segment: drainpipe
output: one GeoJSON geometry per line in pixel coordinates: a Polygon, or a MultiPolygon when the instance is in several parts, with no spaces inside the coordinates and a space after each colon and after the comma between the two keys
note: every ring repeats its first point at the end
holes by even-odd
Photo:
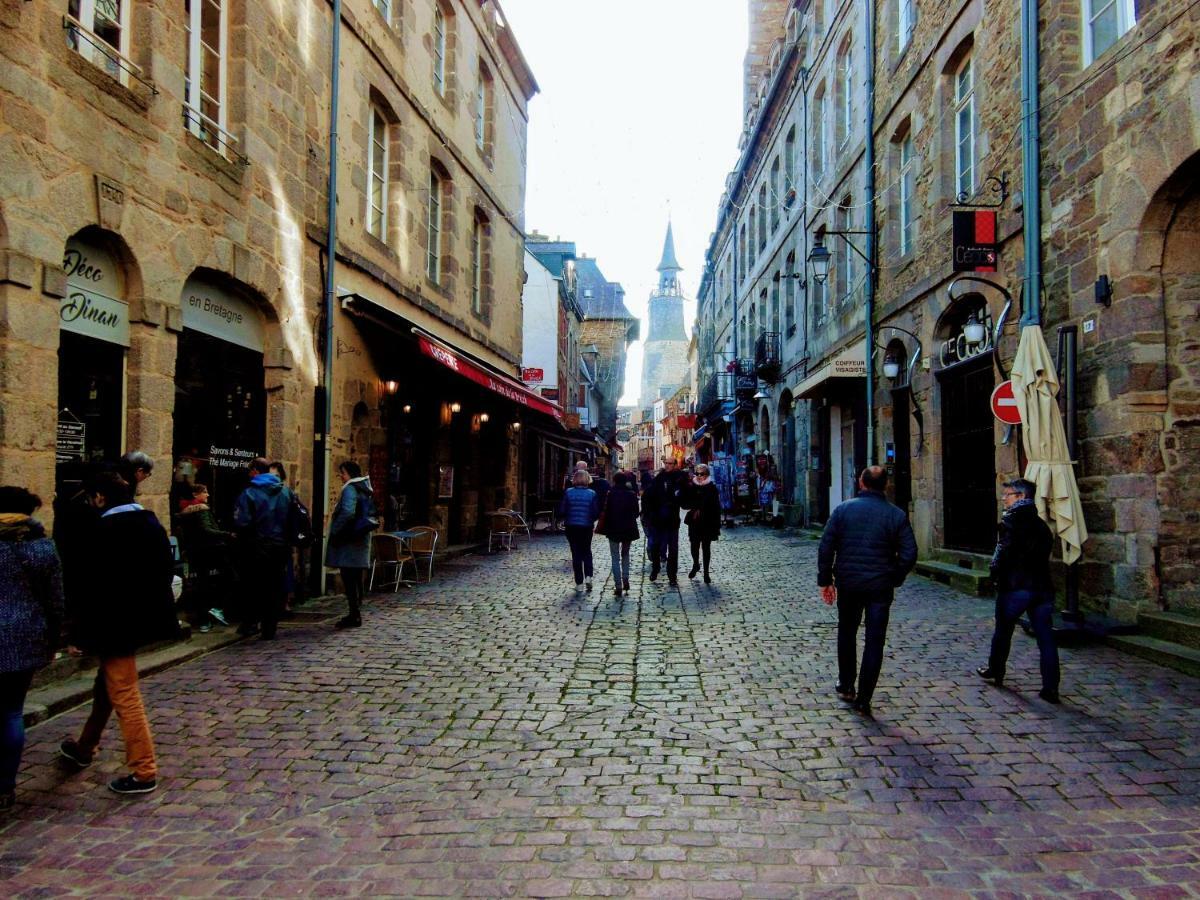
{"type": "Polygon", "coordinates": [[[310,566],[312,588],[316,596],[324,593],[324,550],[330,444],[329,437],[332,421],[331,403],[335,352],[334,335],[337,187],[337,130],[339,99],[341,0],[332,0],[331,65],[329,135],[329,166],[327,176],[327,228],[324,293],[323,298],[323,368],[321,382],[315,390],[312,519],[317,532],[314,547],[318,556],[310,566]]]}
{"type": "Polygon", "coordinates": [[[1022,56],[1021,88],[1022,122],[1024,289],[1025,307],[1022,312],[1021,325],[1041,325],[1040,146],[1039,48],[1038,43],[1038,0],[1021,0],[1022,56]]]}
{"type": "Polygon", "coordinates": [[[868,274],[865,302],[865,341],[867,410],[867,465],[876,465],[874,394],[875,390],[875,375],[873,365],[873,354],[875,339],[874,313],[877,272],[876,260],[875,163],[874,133],[875,127],[875,59],[876,45],[875,0],[866,0],[867,34],[866,88],[867,92],[865,166],[866,219],[864,227],[868,274]]]}

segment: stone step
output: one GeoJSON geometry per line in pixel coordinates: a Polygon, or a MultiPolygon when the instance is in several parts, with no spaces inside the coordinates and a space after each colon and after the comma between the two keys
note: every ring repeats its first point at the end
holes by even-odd
{"type": "Polygon", "coordinates": [[[951,565],[964,569],[979,571],[989,574],[991,557],[985,554],[944,548],[934,548],[930,554],[930,558],[934,561],[951,565]]]}
{"type": "Polygon", "coordinates": [[[994,592],[988,569],[981,570],[965,567],[935,559],[918,560],[915,569],[916,574],[947,585],[974,596],[989,596],[994,592]]]}
{"type": "Polygon", "coordinates": [[[1139,612],[1138,623],[1140,631],[1146,636],[1183,645],[1200,651],[1200,618],[1180,613],[1167,611],[1139,612]]]}
{"type": "Polygon", "coordinates": [[[1105,640],[1108,645],[1156,663],[1190,675],[1200,677],[1200,650],[1180,644],[1145,635],[1109,635],[1105,640]]]}

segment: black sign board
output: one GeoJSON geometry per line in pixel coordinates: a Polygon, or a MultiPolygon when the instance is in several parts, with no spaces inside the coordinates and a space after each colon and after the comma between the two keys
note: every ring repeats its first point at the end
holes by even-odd
{"type": "Polygon", "coordinates": [[[998,259],[998,249],[996,234],[996,212],[991,210],[954,210],[952,214],[953,270],[957,272],[995,272],[998,259]]]}
{"type": "Polygon", "coordinates": [[[86,424],[78,419],[67,409],[63,409],[60,413],[57,423],[56,436],[56,463],[83,462],[86,455],[86,424]]]}

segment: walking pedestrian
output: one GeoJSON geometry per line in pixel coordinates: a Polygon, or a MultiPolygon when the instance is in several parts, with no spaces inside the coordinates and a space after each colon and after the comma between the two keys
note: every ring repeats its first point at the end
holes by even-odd
{"type": "Polygon", "coordinates": [[[230,551],[233,535],[219,527],[209,504],[209,487],[202,483],[183,488],[190,491],[191,498],[184,501],[176,520],[176,532],[192,578],[189,600],[192,615],[201,632],[211,631],[211,620],[228,625],[221,599],[229,591],[231,559],[230,551]]]}
{"type": "Polygon", "coordinates": [[[271,640],[275,638],[285,594],[286,565],[289,549],[287,541],[287,523],[292,494],[269,469],[269,461],[259,456],[250,463],[250,483],[235,502],[234,518],[242,578],[242,623],[238,630],[239,635],[248,636],[261,631],[261,640],[271,640]]]}
{"type": "Polygon", "coordinates": [[[841,699],[852,704],[854,711],[867,718],[872,718],[871,702],[882,664],[885,637],[895,588],[899,587],[915,564],[917,555],[916,541],[905,513],[886,500],[887,471],[881,466],[870,466],[860,473],[857,496],[840,504],[829,517],[820,543],[818,555],[818,583],[825,604],[838,606],[838,658],[839,678],[836,690],[841,699]],[[865,612],[866,622],[861,671],[857,672],[858,688],[855,692],[857,632],[865,612]]]}
{"type": "Polygon", "coordinates": [[[175,565],[168,535],[153,513],[133,501],[132,487],[116,473],[100,473],[88,490],[94,505],[102,512],[90,544],[88,591],[67,599],[69,648],[73,655],[91,654],[99,658],[91,712],[77,739],[60,743],[61,755],[82,769],[92,762],[111,714],[116,711],[131,773],[111,781],[108,788],[121,795],[153,792],[157,785],[157,768],[152,736],[138,684],[136,650],[149,642],[179,637],[171,585],[175,565]]]}
{"type": "Polygon", "coordinates": [[[118,473],[129,485],[135,496],[142,482],[150,477],[154,467],[154,460],[144,451],[136,450],[124,454],[117,466],[118,473]]]}
{"type": "Polygon", "coordinates": [[[633,476],[624,472],[617,472],[614,478],[614,486],[608,494],[601,518],[603,529],[598,525],[597,530],[608,538],[615,596],[620,596],[630,590],[630,544],[640,538],[637,525],[639,513],[639,501],[633,482],[633,476]]]}
{"type": "MultiPolygon", "coordinates": [[[[296,558],[300,548],[288,544],[285,584],[284,614],[290,618],[297,590],[296,563],[296,558]]],[[[286,487],[288,483],[286,469],[282,461],[272,461],[269,466],[269,471],[277,476],[282,484],[286,487]]]]}
{"type": "Polygon", "coordinates": [[[1042,686],[1038,696],[1050,703],[1059,704],[1060,669],[1052,622],[1055,594],[1048,565],[1054,539],[1051,529],[1038,515],[1035,503],[1036,484],[1024,479],[1014,479],[1003,484],[1002,501],[1005,510],[998,527],[998,539],[990,566],[996,591],[995,626],[988,663],[976,670],[977,674],[999,687],[1003,685],[1014,626],[1023,613],[1028,612],[1039,651],[1042,686]]]}
{"type": "Polygon", "coordinates": [[[593,558],[591,546],[594,525],[599,515],[599,507],[595,493],[590,487],[591,477],[584,468],[575,472],[572,479],[572,486],[565,491],[559,505],[558,514],[560,521],[564,522],[566,534],[571,553],[576,592],[583,592],[585,581],[588,593],[593,589],[593,558]]]}
{"type": "Polygon", "coordinates": [[[41,506],[40,498],[21,487],[3,485],[0,489],[0,811],[10,808],[14,803],[16,779],[25,742],[23,706],[34,672],[49,663],[58,644],[64,608],[61,566],[54,545],[32,514],[41,506]]]}
{"type": "Polygon", "coordinates": [[[701,568],[701,558],[703,566],[703,576],[705,584],[711,584],[710,566],[712,542],[719,539],[720,531],[721,507],[718,489],[711,477],[711,471],[708,465],[702,463],[695,465],[695,472],[690,486],[684,497],[684,506],[689,508],[685,518],[688,528],[692,561],[689,578],[694,579],[701,568]]]}
{"type": "Polygon", "coordinates": [[[608,495],[612,487],[611,482],[603,475],[603,470],[598,467],[595,474],[592,478],[591,488],[596,493],[599,509],[604,510],[608,495]]]}
{"type": "Polygon", "coordinates": [[[650,531],[648,549],[651,559],[650,581],[655,581],[661,569],[662,560],[665,556],[669,585],[677,586],[678,550],[678,538],[680,523],[681,500],[688,486],[688,479],[685,473],[679,471],[678,464],[674,457],[666,457],[663,461],[663,469],[656,474],[643,498],[644,519],[650,531]]]}
{"type": "Polygon", "coordinates": [[[330,526],[330,537],[325,564],[339,569],[348,605],[348,614],[335,624],[338,629],[361,627],[361,606],[365,591],[365,577],[369,564],[371,534],[380,525],[369,476],[363,476],[359,464],[351,459],[340,463],[338,472],[343,486],[330,526]]]}

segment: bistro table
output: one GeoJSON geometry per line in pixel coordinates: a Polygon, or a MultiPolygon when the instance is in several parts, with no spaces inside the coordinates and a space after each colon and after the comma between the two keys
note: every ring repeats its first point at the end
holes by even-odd
{"type": "MultiPolygon", "coordinates": [[[[400,548],[402,553],[408,551],[408,541],[420,536],[421,532],[406,530],[385,531],[384,534],[398,539],[400,543],[400,548]]],[[[419,582],[412,580],[408,580],[400,577],[396,583],[398,585],[411,586],[419,582]]],[[[415,576],[417,572],[415,557],[413,558],[414,572],[415,576]]],[[[403,564],[401,564],[401,570],[399,574],[401,577],[403,573],[403,564]]]]}

